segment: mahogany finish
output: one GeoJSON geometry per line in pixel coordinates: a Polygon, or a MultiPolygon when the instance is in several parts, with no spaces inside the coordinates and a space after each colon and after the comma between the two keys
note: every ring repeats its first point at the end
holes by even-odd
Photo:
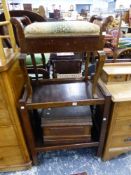
{"type": "MultiPolygon", "coordinates": [[[[108,120],[109,109],[110,105],[110,95],[105,89],[101,89],[98,83],[98,79],[100,75],[105,59],[105,54],[100,51],[98,53],[98,62],[93,80],[88,81],[88,58],[86,58],[85,69],[85,76],[84,81],[81,79],[68,80],[66,79],[58,79],[38,81],[32,84],[32,89],[28,80],[27,82],[27,87],[25,87],[23,94],[19,102],[19,107],[21,115],[21,120],[26,139],[34,164],[37,164],[37,153],[44,151],[63,149],[87,147],[93,146],[98,147],[97,155],[101,156],[103,150],[104,142],[108,120]],[[52,108],[53,113],[51,122],[45,114],[42,120],[41,110],[45,111],[47,108],[52,108]],[[87,106],[90,111],[90,115],[88,115],[87,106]],[[59,111],[58,108],[62,108],[59,111]],[[76,112],[73,110],[76,109],[76,112]]],[[[92,35],[84,36],[80,35],[72,36],[61,36],[30,38],[25,38],[23,29],[22,25],[18,20],[13,18],[12,22],[16,27],[17,32],[21,50],[22,53],[30,53],[30,54],[46,52],[88,52],[95,51],[103,49],[103,35],[91,36],[92,35]]],[[[24,63],[23,68],[25,72],[24,63]]],[[[88,53],[87,56],[91,56],[88,53]]]]}
{"type": "MultiPolygon", "coordinates": [[[[83,35],[69,36],[71,35],[65,36],[57,36],[33,37],[25,37],[22,23],[19,22],[19,20],[13,17],[14,18],[11,18],[12,23],[16,28],[18,38],[22,54],[23,53],[43,53],[48,52],[46,53],[55,52],[79,52],[96,51],[101,50],[103,49],[104,41],[104,36],[100,35],[87,35],[81,36],[83,35]],[[35,44],[38,43],[40,44],[35,44]]],[[[26,22],[27,25],[30,24],[30,20],[26,22]]]]}
{"type": "Polygon", "coordinates": [[[96,91],[98,95],[96,99],[92,98],[89,94],[90,94],[90,87],[88,90],[88,82],[86,87],[84,82],[79,82],[69,83],[59,82],[59,84],[37,85],[37,89],[38,97],[36,94],[36,99],[32,99],[35,92],[33,89],[32,93],[32,97],[28,97],[28,94],[25,89],[22,99],[20,101],[20,106],[21,118],[28,145],[30,149],[34,164],[37,163],[37,152],[61,149],[63,149],[88,147],[93,146],[98,147],[98,151],[97,155],[101,156],[103,150],[104,140],[106,132],[110,102],[110,94],[104,90],[97,87],[98,90],[96,91]],[[51,108],[52,113],[50,117],[46,115],[46,111],[51,110],[48,108],[51,108]],[[74,88],[72,93],[69,93],[71,84],[74,88]],[[96,111],[97,109],[99,116],[95,115],[95,106],[97,106],[96,111]],[[75,92],[75,85],[78,92],[75,92]],[[38,89],[42,89],[39,91],[38,89]],[[38,111],[35,109],[39,109],[38,111]],[[93,116],[93,120],[91,119],[93,116]],[[42,109],[42,115],[41,111],[42,109]]]}

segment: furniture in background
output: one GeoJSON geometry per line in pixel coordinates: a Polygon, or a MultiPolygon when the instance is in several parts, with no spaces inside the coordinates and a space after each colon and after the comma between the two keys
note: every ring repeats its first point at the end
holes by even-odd
{"type": "Polygon", "coordinates": [[[111,28],[107,25],[111,24],[110,25],[112,24],[114,20],[113,21],[113,16],[111,16],[107,17],[107,22],[105,22],[105,26],[103,22],[103,26],[100,28],[105,28],[106,30],[105,32],[110,35],[112,36],[112,40],[110,40],[106,42],[105,41],[105,46],[103,50],[104,50],[108,58],[109,57],[114,58],[116,57],[116,53],[118,49],[119,39],[119,38],[123,36],[121,29],[122,19],[122,14],[120,14],[120,18],[119,23],[117,26],[118,27],[113,27],[111,28]]]}
{"type": "Polygon", "coordinates": [[[20,3],[16,3],[10,2],[12,3],[8,3],[13,7],[10,9],[14,10],[18,8],[20,8],[20,3]]]}
{"type": "Polygon", "coordinates": [[[28,3],[24,4],[23,5],[24,10],[28,11],[32,11],[32,4],[26,4],[28,3]]]}
{"type": "Polygon", "coordinates": [[[27,66],[26,67],[28,72],[29,77],[33,80],[39,81],[37,80],[39,79],[48,79],[50,77],[49,72],[49,68],[50,70],[48,63],[46,63],[46,59],[44,54],[29,54],[31,55],[27,55],[26,59],[26,63],[29,63],[25,65],[27,66]]]}
{"type": "Polygon", "coordinates": [[[117,53],[116,57],[122,59],[127,58],[125,59],[130,59],[131,61],[131,48],[123,48],[125,49],[121,49],[117,51],[117,53]]]}
{"type": "Polygon", "coordinates": [[[38,11],[39,15],[46,19],[47,17],[46,18],[46,13],[45,9],[43,5],[40,5],[38,9],[38,11]]]}
{"type": "Polygon", "coordinates": [[[84,57],[82,53],[77,53],[69,52],[71,53],[63,52],[65,53],[61,52],[63,53],[52,53],[50,56],[50,63],[52,66],[53,76],[54,78],[58,78],[62,77],[64,78],[68,77],[69,78],[74,77],[75,79],[75,77],[79,78],[77,77],[82,77],[82,58],[84,57]]]}

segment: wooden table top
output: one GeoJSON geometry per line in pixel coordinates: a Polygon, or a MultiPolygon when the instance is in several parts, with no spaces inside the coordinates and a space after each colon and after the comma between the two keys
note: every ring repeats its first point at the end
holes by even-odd
{"type": "Polygon", "coordinates": [[[112,96],[112,101],[115,102],[130,101],[131,101],[131,82],[121,82],[117,83],[119,82],[113,84],[109,84],[107,85],[100,80],[100,83],[101,85],[106,87],[106,88],[112,96]]]}
{"type": "Polygon", "coordinates": [[[131,62],[127,62],[123,63],[124,62],[120,63],[109,63],[104,65],[103,70],[109,75],[120,75],[125,74],[128,75],[126,74],[131,74],[131,62]]]}

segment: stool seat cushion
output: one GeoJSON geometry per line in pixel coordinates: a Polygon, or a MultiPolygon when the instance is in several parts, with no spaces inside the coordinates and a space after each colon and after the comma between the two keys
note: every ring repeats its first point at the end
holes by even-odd
{"type": "Polygon", "coordinates": [[[74,36],[79,35],[77,36],[86,35],[99,35],[100,33],[100,27],[98,25],[91,23],[90,23],[86,21],[60,21],[56,22],[37,22],[30,24],[29,25],[25,27],[24,31],[25,35],[25,37],[33,37],[33,38],[37,37],[41,37],[58,36],[74,36]]]}

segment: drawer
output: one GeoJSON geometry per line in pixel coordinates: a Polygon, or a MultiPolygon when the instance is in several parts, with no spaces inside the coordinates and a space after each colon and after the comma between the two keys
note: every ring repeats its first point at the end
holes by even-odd
{"type": "Polygon", "coordinates": [[[43,128],[43,134],[44,144],[49,145],[65,144],[78,143],[87,142],[91,141],[91,126],[69,126],[71,127],[67,126],[65,127],[61,126],[63,127],[53,127],[47,128],[49,127],[43,128]]]}
{"type": "Polygon", "coordinates": [[[72,136],[87,135],[91,135],[91,126],[64,126],[60,127],[60,126],[58,127],[47,127],[43,128],[43,132],[44,136],[69,136],[67,135],[72,136]]]}
{"type": "Polygon", "coordinates": [[[114,74],[109,74],[103,70],[102,75],[101,73],[101,77],[102,81],[103,81],[108,84],[108,83],[117,82],[122,82],[127,81],[128,75],[119,75],[121,74],[114,75],[116,74],[112,75],[114,74]]]}
{"type": "Polygon", "coordinates": [[[119,120],[116,120],[116,123],[113,130],[113,135],[123,135],[127,134],[127,135],[131,133],[131,118],[127,119],[119,120]]]}
{"type": "Polygon", "coordinates": [[[131,116],[131,101],[127,102],[123,102],[119,103],[116,104],[115,112],[114,113],[116,117],[126,117],[131,116]]]}
{"type": "Polygon", "coordinates": [[[11,126],[7,127],[0,127],[0,146],[13,146],[18,145],[17,138],[13,127],[11,126]]]}
{"type": "Polygon", "coordinates": [[[53,63],[55,73],[64,74],[71,74],[75,73],[73,74],[77,73],[80,73],[81,71],[81,67],[82,61],[80,60],[54,60],[53,63]]]}
{"type": "Polygon", "coordinates": [[[4,166],[9,166],[18,165],[24,163],[24,162],[20,148],[17,146],[13,147],[0,147],[0,168],[4,166]]]}
{"type": "Polygon", "coordinates": [[[126,147],[131,146],[131,132],[130,135],[126,135],[116,136],[118,135],[112,136],[112,138],[111,142],[110,147],[126,147]]]}
{"type": "Polygon", "coordinates": [[[44,143],[44,145],[58,145],[62,144],[60,145],[67,144],[82,143],[92,142],[91,141],[91,135],[84,135],[86,136],[80,135],[82,136],[78,135],[80,136],[51,136],[47,137],[49,136],[45,136],[43,137],[44,143]]]}
{"type": "Polygon", "coordinates": [[[89,142],[91,139],[91,133],[92,123],[90,110],[91,109],[86,106],[81,106],[77,107],[68,107],[56,108],[48,110],[44,110],[42,115],[41,122],[41,127],[43,131],[43,136],[44,144],[52,145],[61,144],[67,144],[85,142],[89,142]]]}
{"type": "Polygon", "coordinates": [[[126,81],[127,77],[127,75],[111,75],[110,74],[109,79],[108,81],[113,82],[121,82],[126,81]]]}

